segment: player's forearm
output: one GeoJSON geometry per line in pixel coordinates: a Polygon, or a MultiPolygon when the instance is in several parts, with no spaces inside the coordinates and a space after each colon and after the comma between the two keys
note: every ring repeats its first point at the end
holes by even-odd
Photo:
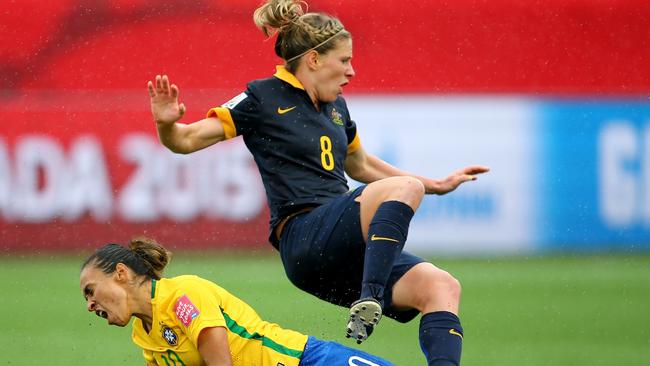
{"type": "Polygon", "coordinates": [[[408,175],[409,174],[397,168],[373,155],[367,155],[363,170],[361,172],[365,183],[370,183],[382,179],[394,176],[408,175]]]}
{"type": "Polygon", "coordinates": [[[414,174],[400,169],[392,165],[373,155],[367,155],[362,169],[357,172],[357,178],[350,176],[354,179],[364,183],[370,183],[385,178],[397,176],[410,176],[420,180],[423,184],[427,194],[440,194],[439,185],[439,181],[420,176],[414,174]]]}
{"type": "Polygon", "coordinates": [[[211,119],[205,119],[189,124],[176,123],[170,124],[165,124],[157,123],[158,136],[162,144],[175,153],[186,154],[200,150],[225,139],[222,125],[211,119]]]}
{"type": "Polygon", "coordinates": [[[362,159],[358,159],[347,171],[348,175],[352,178],[363,183],[369,183],[386,178],[395,176],[412,175],[407,172],[401,170],[382,160],[375,156],[367,154],[362,159]]]}
{"type": "Polygon", "coordinates": [[[188,146],[187,133],[186,125],[178,123],[166,124],[156,123],[157,130],[159,139],[162,144],[174,153],[186,154],[191,152],[188,146]]]}

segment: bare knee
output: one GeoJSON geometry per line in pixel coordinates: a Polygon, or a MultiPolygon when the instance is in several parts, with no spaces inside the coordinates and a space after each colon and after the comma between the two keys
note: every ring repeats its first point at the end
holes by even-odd
{"type": "Polygon", "coordinates": [[[391,177],[393,187],[386,198],[386,201],[391,200],[397,200],[407,204],[416,210],[425,194],[425,188],[422,182],[415,178],[409,176],[391,177]]]}
{"type": "Polygon", "coordinates": [[[461,285],[459,281],[448,272],[438,268],[429,263],[421,263],[405,274],[395,286],[394,293],[396,305],[404,306],[417,309],[423,313],[438,311],[448,311],[457,314],[459,306],[461,294],[461,285]]]}
{"type": "Polygon", "coordinates": [[[461,286],[459,281],[449,273],[438,268],[437,271],[429,277],[427,282],[423,288],[423,293],[420,299],[420,306],[422,309],[432,307],[436,308],[440,307],[445,308],[457,308],[460,301],[461,291],[461,286]]]}
{"type": "Polygon", "coordinates": [[[461,301],[460,300],[462,287],[459,280],[446,271],[440,270],[442,274],[440,279],[435,282],[439,292],[445,296],[457,302],[461,301]]]}

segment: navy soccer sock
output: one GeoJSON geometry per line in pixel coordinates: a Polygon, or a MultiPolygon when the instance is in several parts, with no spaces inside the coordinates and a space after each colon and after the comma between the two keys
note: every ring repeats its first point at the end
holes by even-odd
{"type": "Polygon", "coordinates": [[[379,206],[369,226],[364,263],[364,267],[361,294],[361,298],[371,297],[376,299],[383,305],[383,294],[395,260],[400,254],[404,246],[407,236],[410,221],[414,214],[413,209],[406,204],[398,201],[386,201],[379,206]]]}
{"type": "Polygon", "coordinates": [[[445,311],[439,311],[425,314],[421,317],[419,334],[421,347],[427,360],[428,366],[456,366],[460,365],[461,352],[462,348],[463,332],[459,319],[455,314],[445,311]]]}

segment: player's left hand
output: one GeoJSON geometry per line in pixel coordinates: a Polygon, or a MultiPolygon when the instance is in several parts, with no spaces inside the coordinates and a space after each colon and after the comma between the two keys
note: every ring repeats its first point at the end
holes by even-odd
{"type": "Polygon", "coordinates": [[[426,188],[427,193],[442,195],[453,191],[465,182],[473,181],[477,179],[477,175],[489,172],[489,168],[485,166],[480,166],[469,166],[454,172],[442,180],[432,181],[431,184],[426,184],[426,188]]]}

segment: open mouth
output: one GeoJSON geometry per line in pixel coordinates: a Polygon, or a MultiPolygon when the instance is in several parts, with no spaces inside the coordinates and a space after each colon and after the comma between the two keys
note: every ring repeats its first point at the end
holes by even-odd
{"type": "Polygon", "coordinates": [[[102,318],[107,319],[108,315],[109,314],[105,311],[101,310],[96,310],[95,312],[97,316],[102,318]]]}

